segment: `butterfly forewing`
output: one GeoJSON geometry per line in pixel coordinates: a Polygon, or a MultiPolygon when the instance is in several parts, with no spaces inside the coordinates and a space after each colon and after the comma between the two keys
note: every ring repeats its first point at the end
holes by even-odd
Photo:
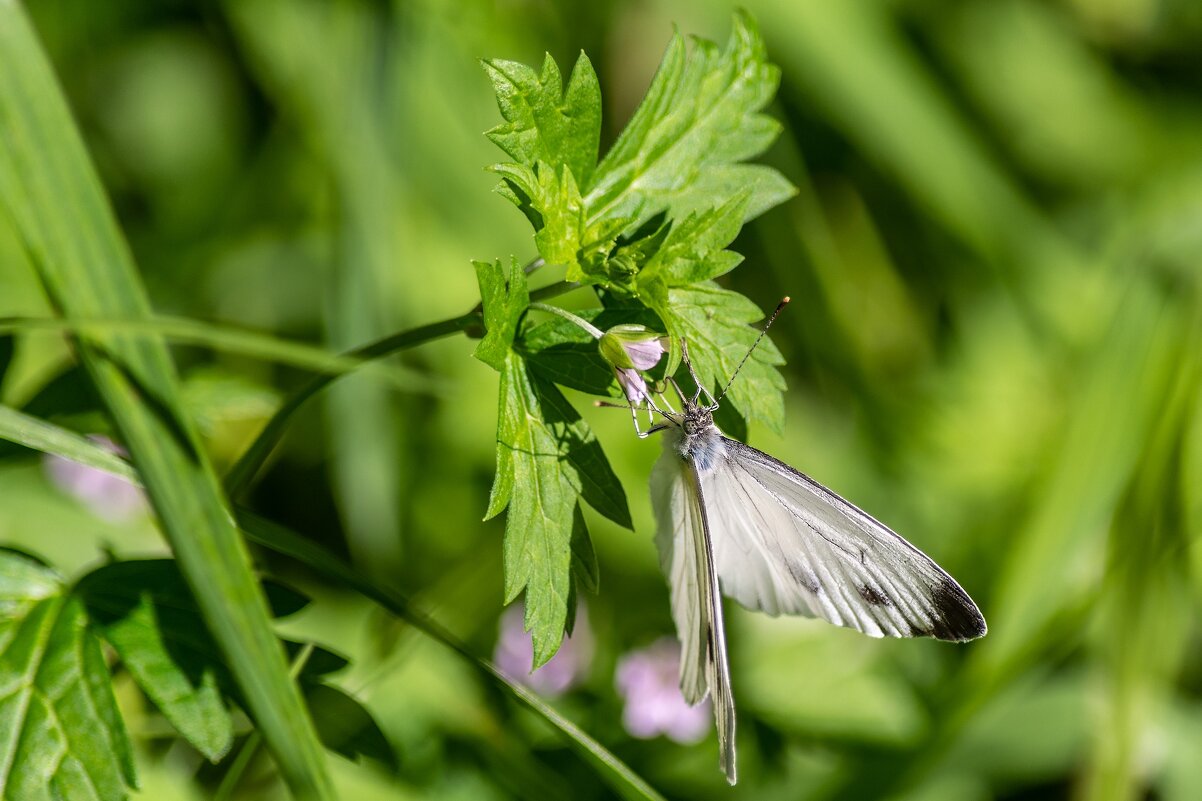
{"type": "Polygon", "coordinates": [[[723,437],[725,462],[702,474],[702,484],[714,547],[714,561],[724,592],[749,608],[778,613],[811,615],[876,636],[928,636],[950,640],[969,640],[983,635],[987,627],[978,609],[960,586],[928,557],[874,518],[784,463],[735,440],[723,437]]]}

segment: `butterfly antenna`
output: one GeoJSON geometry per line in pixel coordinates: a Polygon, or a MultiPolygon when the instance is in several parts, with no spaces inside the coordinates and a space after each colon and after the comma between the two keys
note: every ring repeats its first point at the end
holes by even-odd
{"type": "Polygon", "coordinates": [[[736,369],[718,396],[718,400],[725,396],[739,373],[756,348],[760,343],[779,314],[790,301],[790,297],[786,296],[780,301],[775,309],[768,319],[756,340],[740,362],[736,369]]]}

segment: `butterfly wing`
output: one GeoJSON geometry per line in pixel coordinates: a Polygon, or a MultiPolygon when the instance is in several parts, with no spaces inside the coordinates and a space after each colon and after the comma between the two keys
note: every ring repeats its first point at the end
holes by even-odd
{"type": "Polygon", "coordinates": [[[714,548],[714,563],[724,592],[748,608],[776,613],[810,615],[875,636],[929,636],[944,640],[965,641],[985,635],[986,624],[978,608],[960,586],[931,559],[874,518],[796,470],[754,448],[724,437],[726,456],[700,477],[699,497],[704,497],[714,548]]]}
{"type": "Polygon", "coordinates": [[[714,566],[711,534],[699,477],[695,469],[671,448],[666,448],[652,474],[651,495],[657,518],[656,541],[662,568],[669,581],[673,618],[681,645],[681,689],[689,704],[699,704],[711,689],[720,753],[720,764],[731,785],[736,781],[735,750],[735,712],[731,688],[718,576],[714,566]]]}

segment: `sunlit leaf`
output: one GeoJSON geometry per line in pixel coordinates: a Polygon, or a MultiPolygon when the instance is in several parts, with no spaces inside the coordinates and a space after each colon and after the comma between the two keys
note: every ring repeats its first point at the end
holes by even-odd
{"type": "Polygon", "coordinates": [[[496,369],[501,370],[516,334],[518,324],[529,303],[529,298],[524,271],[515,259],[505,268],[499,260],[493,263],[476,262],[475,267],[480,288],[486,333],[475,352],[477,358],[496,369]]]}
{"type": "Polygon", "coordinates": [[[126,797],[126,788],[136,783],[130,744],[114,699],[109,672],[98,640],[90,630],[83,601],[67,593],[53,571],[10,551],[0,555],[0,797],[18,799],[64,799],[68,801],[109,801],[126,797]]]}
{"type": "Polygon", "coordinates": [[[534,667],[542,666],[559,649],[567,620],[571,588],[572,542],[578,498],[583,497],[595,510],[630,528],[631,520],[622,486],[613,473],[590,429],[554,386],[529,375],[523,358],[510,352],[501,375],[497,452],[498,472],[490,512],[508,505],[505,539],[505,594],[507,604],[525,590],[526,628],[531,631],[535,650],[534,667]]]}

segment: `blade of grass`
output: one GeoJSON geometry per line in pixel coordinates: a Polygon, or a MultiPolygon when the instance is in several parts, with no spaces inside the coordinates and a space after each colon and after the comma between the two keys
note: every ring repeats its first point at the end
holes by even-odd
{"type": "Polygon", "coordinates": [[[81,435],[10,407],[0,405],[0,438],[42,452],[59,456],[77,463],[105,471],[134,483],[140,483],[137,473],[130,464],[119,456],[108,451],[81,435]]]}
{"type": "MultiPolygon", "coordinates": [[[[254,717],[291,791],[298,797],[328,799],[335,797],[323,751],[296,684],[289,678],[284,653],[271,627],[266,601],[253,573],[248,552],[222,496],[218,481],[181,408],[177,378],[165,344],[156,337],[108,333],[79,335],[79,356],[131,453],[165,533],[211,629],[232,668],[254,717]]],[[[148,318],[150,303],[47,60],[20,4],[0,0],[0,203],[9,215],[53,303],[69,318],[148,318]]]]}
{"type": "Polygon", "coordinates": [[[616,756],[527,688],[509,678],[489,661],[473,654],[466,645],[433,619],[411,606],[405,597],[393,590],[376,583],[329,552],[292,531],[239,506],[236,515],[247,540],[296,560],[321,576],[358,592],[470,661],[479,671],[498,683],[518,701],[532,710],[565,735],[569,743],[615,791],[625,798],[662,801],[662,796],[616,756]]]}
{"type": "MultiPolygon", "coordinates": [[[[286,340],[267,334],[179,317],[153,315],[143,319],[78,319],[23,317],[0,317],[0,333],[42,330],[70,332],[74,334],[139,333],[153,334],[179,344],[199,346],[290,366],[323,375],[338,376],[366,367],[369,361],[352,353],[337,354],[323,348],[286,340]]],[[[397,365],[378,365],[373,368],[379,370],[398,389],[409,393],[429,380],[426,377],[397,365]]]]}

